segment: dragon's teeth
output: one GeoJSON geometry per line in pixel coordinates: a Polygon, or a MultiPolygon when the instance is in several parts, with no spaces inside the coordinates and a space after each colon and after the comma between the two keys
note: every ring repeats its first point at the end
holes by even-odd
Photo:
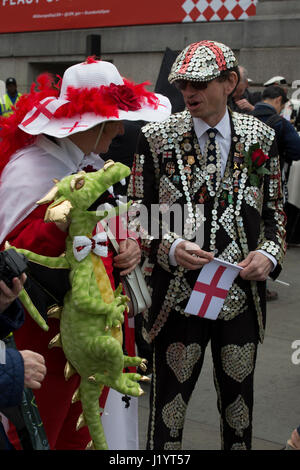
{"type": "Polygon", "coordinates": [[[111,204],[107,203],[106,204],[105,202],[104,207],[106,211],[110,211],[113,207],[111,204]]]}
{"type": "Polygon", "coordinates": [[[112,186],[108,188],[108,192],[114,196],[114,191],[113,186],[112,186]]]}
{"type": "Polygon", "coordinates": [[[126,185],[126,180],[124,177],[121,181],[120,179],[121,184],[124,186],[126,185]]]}

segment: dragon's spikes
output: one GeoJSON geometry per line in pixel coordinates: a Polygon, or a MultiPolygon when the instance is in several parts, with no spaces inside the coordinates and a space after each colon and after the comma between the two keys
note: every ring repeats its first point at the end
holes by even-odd
{"type": "Polygon", "coordinates": [[[62,347],[61,338],[60,333],[58,333],[50,342],[48,346],[49,350],[50,349],[54,347],[62,347]]]}
{"type": "Polygon", "coordinates": [[[76,371],[72,365],[67,361],[64,370],[64,376],[66,380],[66,381],[72,376],[76,373],[76,371]]]}
{"type": "Polygon", "coordinates": [[[85,449],[86,450],[95,450],[95,448],[92,439],[87,445],[85,449]]]}
{"type": "Polygon", "coordinates": [[[151,382],[151,379],[150,378],[146,376],[142,376],[139,380],[143,382],[149,382],[147,383],[151,382]]]}
{"type": "Polygon", "coordinates": [[[77,421],[76,427],[76,431],[77,431],[83,427],[88,425],[87,424],[84,417],[83,413],[81,413],[77,421]]]}
{"type": "Polygon", "coordinates": [[[38,205],[40,205],[44,204],[49,203],[54,200],[58,192],[58,188],[56,185],[52,187],[52,188],[43,198],[38,201],[37,202],[38,205]]]}
{"type": "Polygon", "coordinates": [[[77,403],[75,402],[80,401],[80,392],[79,387],[74,393],[72,397],[72,401],[71,399],[72,404],[77,403]]]}
{"type": "Polygon", "coordinates": [[[48,309],[47,314],[48,318],[55,318],[60,319],[62,310],[62,307],[57,305],[55,305],[48,309]]]}

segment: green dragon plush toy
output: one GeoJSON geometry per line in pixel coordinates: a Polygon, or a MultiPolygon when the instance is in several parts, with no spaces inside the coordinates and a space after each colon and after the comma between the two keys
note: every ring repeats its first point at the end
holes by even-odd
{"type": "MultiPolygon", "coordinates": [[[[99,253],[102,257],[107,249],[103,244],[105,234],[101,233],[93,237],[92,233],[97,222],[120,213],[121,207],[103,211],[95,210],[108,189],[130,174],[130,169],[123,164],[108,161],[100,171],[89,173],[82,172],[68,176],[59,181],[45,198],[38,202],[39,204],[52,202],[47,209],[45,221],[60,222],[70,220],[65,256],[55,257],[42,256],[23,249],[17,249],[31,261],[47,267],[59,269],[69,269],[71,289],[65,294],[63,307],[54,309],[56,316],[60,316],[60,334],[50,342],[49,347],[62,346],[66,358],[65,377],[67,379],[77,372],[81,378],[80,386],[73,396],[72,402],[81,400],[83,412],[78,420],[76,430],[80,429],[84,424],[88,426],[92,440],[87,448],[108,449],[100,417],[99,397],[105,384],[121,393],[137,397],[144,394],[137,381],[148,381],[148,378],[136,373],[124,373],[123,369],[130,366],[139,366],[142,371],[146,372],[146,360],[138,357],[130,357],[123,354],[122,345],[122,331],[121,324],[124,320],[124,311],[127,305],[128,298],[122,294],[121,284],[114,292],[99,253]]],[[[45,331],[49,328],[33,304],[24,288],[20,296],[22,302],[31,315],[45,331]]],[[[127,210],[128,206],[124,204],[123,210],[127,210]]]]}

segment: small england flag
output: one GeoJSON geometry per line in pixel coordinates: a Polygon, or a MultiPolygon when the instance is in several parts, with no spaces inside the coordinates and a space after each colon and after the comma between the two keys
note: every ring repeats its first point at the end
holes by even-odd
{"type": "Polygon", "coordinates": [[[217,318],[227,296],[229,290],[234,280],[240,272],[242,268],[217,258],[214,258],[214,260],[204,266],[199,275],[185,310],[186,313],[214,320],[217,318]]]}

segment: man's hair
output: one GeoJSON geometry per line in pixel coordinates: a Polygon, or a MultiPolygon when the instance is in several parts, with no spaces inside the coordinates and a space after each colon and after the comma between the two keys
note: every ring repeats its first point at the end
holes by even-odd
{"type": "Polygon", "coordinates": [[[240,74],[240,81],[243,82],[247,81],[248,79],[248,72],[246,68],[244,66],[240,65],[238,67],[240,74]]]}
{"type": "Polygon", "coordinates": [[[288,100],[286,93],[281,87],[272,85],[274,86],[267,86],[263,92],[262,97],[263,100],[268,99],[276,99],[277,97],[281,97],[282,99],[282,103],[285,104],[288,100]]]}

